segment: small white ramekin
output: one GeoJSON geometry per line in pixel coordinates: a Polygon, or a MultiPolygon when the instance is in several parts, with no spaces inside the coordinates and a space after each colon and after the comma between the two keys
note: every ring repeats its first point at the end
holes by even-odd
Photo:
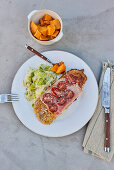
{"type": "Polygon", "coordinates": [[[58,14],[53,11],[45,9],[41,9],[43,10],[33,10],[30,14],[29,12],[28,19],[28,29],[29,33],[34,40],[43,45],[49,45],[54,44],[54,43],[59,41],[63,36],[63,30],[62,32],[63,28],[63,25],[62,20],[58,14]],[[38,22],[40,19],[41,18],[45,15],[43,14],[48,14],[54,18],[55,19],[59,19],[59,20],[61,24],[61,28],[60,32],[57,36],[57,37],[51,40],[47,41],[41,41],[35,38],[32,34],[30,29],[30,25],[31,21],[36,22],[34,23],[38,23],[38,22]]]}

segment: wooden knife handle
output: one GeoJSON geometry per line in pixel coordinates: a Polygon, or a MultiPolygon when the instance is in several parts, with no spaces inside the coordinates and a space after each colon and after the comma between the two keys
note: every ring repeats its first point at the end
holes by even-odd
{"type": "Polygon", "coordinates": [[[24,46],[33,53],[35,54],[46,61],[52,64],[53,65],[55,64],[53,63],[47,58],[43,55],[31,47],[27,45],[24,46]]]}
{"type": "Polygon", "coordinates": [[[105,151],[108,152],[110,151],[110,114],[109,113],[105,113],[105,151]]]}

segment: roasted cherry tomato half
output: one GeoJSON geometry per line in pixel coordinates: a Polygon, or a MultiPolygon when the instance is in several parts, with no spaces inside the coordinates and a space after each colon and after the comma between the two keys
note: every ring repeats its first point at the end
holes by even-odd
{"type": "Polygon", "coordinates": [[[55,87],[54,86],[51,90],[51,91],[53,95],[53,96],[58,97],[60,97],[62,94],[61,90],[55,87]]]}
{"type": "Polygon", "coordinates": [[[62,96],[58,98],[57,101],[58,105],[64,105],[67,101],[66,97],[64,96],[62,96]]]}
{"type": "Polygon", "coordinates": [[[72,99],[74,95],[74,92],[72,90],[68,89],[67,91],[66,89],[65,95],[67,99],[72,99]]]}
{"type": "Polygon", "coordinates": [[[57,112],[58,108],[58,107],[55,103],[51,103],[47,106],[49,107],[49,111],[53,113],[57,112]]]}
{"type": "Polygon", "coordinates": [[[76,76],[72,74],[67,74],[69,75],[66,75],[65,79],[66,77],[66,82],[69,86],[70,85],[76,84],[77,78],[76,76]]]}
{"type": "Polygon", "coordinates": [[[63,90],[61,91],[66,90],[67,86],[66,87],[66,82],[64,81],[60,81],[57,85],[58,89],[63,90]]]}
{"type": "Polygon", "coordinates": [[[53,97],[51,93],[46,93],[43,95],[43,99],[44,103],[52,103],[53,101],[53,97]]]}

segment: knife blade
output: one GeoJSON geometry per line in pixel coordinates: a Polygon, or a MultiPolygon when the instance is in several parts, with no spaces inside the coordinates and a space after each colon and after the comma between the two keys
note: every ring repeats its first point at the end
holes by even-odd
{"type": "Polygon", "coordinates": [[[105,139],[104,146],[105,152],[110,152],[110,68],[108,67],[105,72],[103,81],[102,94],[102,106],[104,107],[105,113],[105,139]]]}

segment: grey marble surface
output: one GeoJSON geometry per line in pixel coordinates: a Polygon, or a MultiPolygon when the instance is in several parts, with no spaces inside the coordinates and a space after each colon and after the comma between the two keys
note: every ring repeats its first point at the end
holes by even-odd
{"type": "MultiPolygon", "coordinates": [[[[13,78],[16,72],[19,68],[32,54],[24,48],[25,43],[29,44],[40,51],[53,50],[64,50],[74,54],[86,61],[93,71],[98,81],[101,73],[101,65],[102,61],[106,61],[108,59],[114,62],[114,0],[43,0],[1,0],[0,3],[0,58],[0,93],[6,93],[10,91],[13,78]],[[36,43],[29,35],[27,28],[27,14],[34,9],[45,9],[43,8],[51,9],[59,13],[63,20],[64,28],[64,36],[60,42],[50,46],[43,46],[36,43]]],[[[11,104],[0,104],[0,170],[114,170],[114,158],[108,163],[98,158],[88,155],[83,152],[82,144],[86,128],[85,126],[77,132],[69,136],[60,138],[48,138],[37,135],[28,130],[18,119],[15,114],[11,104]]]]}

